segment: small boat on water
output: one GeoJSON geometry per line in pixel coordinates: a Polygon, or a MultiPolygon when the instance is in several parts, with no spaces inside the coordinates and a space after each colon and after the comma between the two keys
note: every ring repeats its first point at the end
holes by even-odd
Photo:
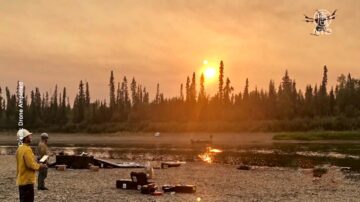
{"type": "Polygon", "coordinates": [[[206,146],[210,146],[213,142],[213,137],[214,136],[210,135],[208,140],[200,139],[195,140],[191,139],[190,141],[191,145],[195,145],[206,146]]]}

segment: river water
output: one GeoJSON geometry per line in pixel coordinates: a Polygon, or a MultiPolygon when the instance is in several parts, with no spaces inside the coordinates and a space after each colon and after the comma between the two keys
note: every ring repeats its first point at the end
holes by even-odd
{"type": "MultiPolygon", "coordinates": [[[[223,151],[213,156],[213,163],[220,163],[236,165],[242,164],[254,166],[287,167],[302,168],[312,168],[318,165],[330,165],[342,167],[355,171],[360,171],[360,145],[347,143],[333,144],[325,143],[321,144],[305,143],[275,143],[271,144],[243,145],[228,147],[229,146],[213,145],[212,147],[223,151]]],[[[172,145],[158,145],[154,146],[148,145],[133,145],[112,146],[100,145],[94,146],[60,145],[52,146],[51,151],[56,154],[62,152],[69,155],[80,154],[84,152],[99,158],[105,158],[114,159],[114,161],[185,161],[189,162],[202,160],[197,156],[206,151],[206,146],[199,145],[195,146],[175,147],[172,145]]],[[[7,145],[0,145],[0,155],[11,155],[15,154],[17,146],[7,145]]]]}

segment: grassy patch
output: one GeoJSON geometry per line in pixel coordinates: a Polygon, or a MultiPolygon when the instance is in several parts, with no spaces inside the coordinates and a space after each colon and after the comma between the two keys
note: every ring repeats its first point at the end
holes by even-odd
{"type": "Polygon", "coordinates": [[[360,131],[324,131],[322,132],[303,132],[283,133],[279,133],[273,136],[273,140],[304,140],[308,141],[315,140],[360,140],[360,131]]]}

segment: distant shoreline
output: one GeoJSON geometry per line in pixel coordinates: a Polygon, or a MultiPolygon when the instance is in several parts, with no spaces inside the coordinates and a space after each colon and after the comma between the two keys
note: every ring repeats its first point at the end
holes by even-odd
{"type": "MultiPolygon", "coordinates": [[[[85,122],[74,124],[75,123],[55,124],[44,124],[36,127],[27,125],[25,121],[24,128],[37,132],[44,132],[42,131],[60,133],[89,133],[93,134],[102,133],[130,132],[151,133],[159,132],[178,133],[186,133],[190,132],[203,133],[232,133],[265,132],[276,133],[291,132],[334,131],[360,131],[360,118],[323,117],[325,118],[307,118],[284,120],[258,120],[236,121],[199,121],[177,122],[170,121],[158,122],[147,121],[127,122],[114,122],[93,124],[85,122]]],[[[7,125],[0,128],[2,129],[0,131],[14,131],[18,129],[14,126],[7,125]]]]}

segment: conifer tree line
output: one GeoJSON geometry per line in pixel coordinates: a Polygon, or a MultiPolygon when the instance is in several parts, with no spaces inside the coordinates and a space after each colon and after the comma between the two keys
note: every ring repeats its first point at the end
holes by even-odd
{"type": "MultiPolygon", "coordinates": [[[[272,124],[283,125],[283,127],[274,130],[290,129],[284,124],[297,124],[292,130],[315,129],[320,125],[324,129],[345,130],[360,129],[360,80],[353,78],[350,74],[346,76],[342,74],[338,78],[335,87],[328,87],[327,66],[323,66],[323,74],[319,85],[307,85],[304,91],[297,89],[296,82],[286,70],[279,84],[270,79],[268,89],[258,89],[250,90],[251,82],[248,78],[244,82],[244,88],[236,93],[229,78],[225,76],[225,67],[222,60],[219,65],[218,80],[218,89],[216,94],[212,96],[205,91],[206,82],[203,74],[199,76],[194,73],[186,78],[186,82],[179,85],[179,95],[174,97],[165,97],[161,90],[160,84],[157,84],[155,97],[151,100],[146,87],[137,82],[135,78],[129,79],[125,76],[117,78],[111,70],[108,87],[109,96],[107,100],[97,100],[91,99],[91,87],[89,83],[81,80],[78,87],[78,92],[73,103],[70,103],[66,87],[61,89],[56,85],[53,92],[41,92],[39,88],[28,91],[24,88],[24,127],[33,129],[44,128],[68,132],[80,131],[97,132],[108,131],[109,124],[116,130],[132,130],[128,127],[135,127],[139,130],[145,129],[151,123],[159,123],[163,126],[167,124],[173,126],[177,123],[214,123],[233,124],[227,127],[236,127],[245,123],[263,123],[256,126],[259,130],[271,130],[272,124]],[[314,120],[318,121],[314,125],[314,120]]],[[[16,129],[18,118],[18,99],[17,92],[11,93],[8,87],[2,88],[0,85],[0,129],[16,129]]]]}

